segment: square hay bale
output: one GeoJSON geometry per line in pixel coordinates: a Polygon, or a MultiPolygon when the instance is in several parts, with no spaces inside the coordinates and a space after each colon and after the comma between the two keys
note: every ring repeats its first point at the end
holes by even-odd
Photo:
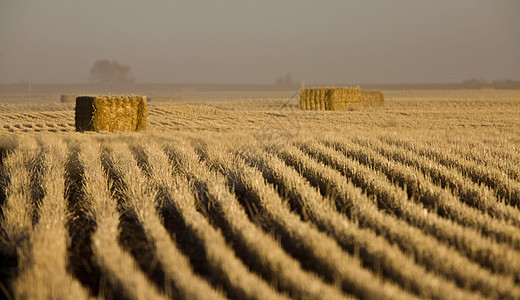
{"type": "Polygon", "coordinates": [[[384,99],[383,94],[379,91],[361,91],[361,102],[363,107],[379,107],[384,106],[384,99]]]}
{"type": "Polygon", "coordinates": [[[303,110],[345,110],[352,109],[361,102],[361,96],[359,87],[318,87],[314,88],[308,88],[300,90],[300,108],[303,110]]]}
{"type": "Polygon", "coordinates": [[[133,95],[111,96],[102,95],[100,96],[81,96],[76,98],[76,104],[75,119],[76,131],[144,131],[147,127],[147,112],[146,97],[133,95]]]}
{"type": "Polygon", "coordinates": [[[305,89],[301,89],[300,92],[300,106],[301,110],[309,110],[310,108],[309,103],[310,93],[311,89],[307,88],[305,89]]]}
{"type": "Polygon", "coordinates": [[[352,88],[343,87],[339,88],[334,88],[330,90],[330,110],[347,110],[353,108],[353,104],[354,105],[361,102],[361,98],[360,91],[359,87],[352,88]]]}
{"type": "Polygon", "coordinates": [[[60,98],[60,102],[63,103],[71,103],[75,102],[76,98],[76,95],[61,95],[60,98]]]}

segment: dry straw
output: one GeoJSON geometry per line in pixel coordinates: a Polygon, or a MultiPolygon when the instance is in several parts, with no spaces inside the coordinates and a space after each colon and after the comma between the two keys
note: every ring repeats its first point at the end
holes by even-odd
{"type": "Polygon", "coordinates": [[[300,106],[302,110],[346,110],[354,108],[357,104],[361,103],[361,95],[359,87],[318,87],[314,88],[310,88],[302,89],[300,93],[300,106]]]}
{"type": "Polygon", "coordinates": [[[133,95],[115,96],[81,96],[76,98],[76,110],[75,114],[76,126],[76,131],[144,131],[147,127],[147,112],[146,97],[133,95]]]}

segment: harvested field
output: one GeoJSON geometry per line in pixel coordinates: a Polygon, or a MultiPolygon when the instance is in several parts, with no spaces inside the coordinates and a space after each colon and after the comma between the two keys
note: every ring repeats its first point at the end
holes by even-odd
{"type": "Polygon", "coordinates": [[[348,111],[301,111],[299,99],[199,99],[181,104],[148,103],[148,132],[75,132],[73,103],[0,104],[0,206],[0,292],[15,299],[33,298],[216,299],[353,299],[441,299],[520,298],[520,91],[496,91],[475,92],[471,91],[385,91],[385,107],[348,111]]]}

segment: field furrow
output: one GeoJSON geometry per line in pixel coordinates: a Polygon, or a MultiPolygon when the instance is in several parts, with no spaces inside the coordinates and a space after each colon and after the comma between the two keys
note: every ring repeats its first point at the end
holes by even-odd
{"type": "MultiPolygon", "coordinates": [[[[484,184],[494,190],[498,197],[503,199],[507,204],[520,208],[520,182],[514,180],[508,177],[503,171],[493,167],[486,167],[484,168],[476,162],[450,154],[439,149],[433,148],[429,146],[417,143],[412,147],[410,147],[405,144],[399,145],[407,148],[407,149],[415,151],[417,155],[425,156],[435,160],[444,165],[450,167],[455,168],[470,178],[477,184],[484,184]]],[[[396,140],[386,139],[387,142],[396,144],[396,140]]]]}
{"type": "Polygon", "coordinates": [[[398,245],[403,252],[414,257],[417,262],[423,265],[432,272],[441,274],[457,283],[459,287],[477,291],[488,297],[520,297],[520,289],[516,288],[514,282],[509,278],[495,275],[471,261],[447,245],[433,237],[401,220],[378,209],[377,204],[365,195],[360,188],[356,187],[344,176],[339,172],[313,159],[294,146],[287,145],[273,150],[284,162],[297,170],[314,186],[320,189],[322,195],[331,199],[335,204],[338,210],[346,214],[349,218],[358,222],[361,227],[373,229],[392,243],[398,245]]]}
{"type": "MultiPolygon", "coordinates": [[[[272,236],[262,231],[262,224],[255,224],[251,222],[245,211],[233,194],[229,192],[227,181],[223,176],[213,172],[203,166],[203,161],[196,164],[194,160],[190,160],[188,165],[201,167],[192,167],[195,185],[198,181],[200,197],[209,203],[208,211],[224,231],[229,243],[235,245],[235,250],[240,257],[268,281],[293,297],[315,299],[344,298],[340,290],[321,281],[319,277],[302,269],[299,262],[286,253],[272,236]],[[204,190],[207,195],[201,195],[204,190]]],[[[215,149],[202,149],[204,159],[210,164],[212,156],[208,154],[215,149]]],[[[188,158],[197,156],[191,148],[186,148],[184,157],[188,158]]]]}
{"type": "Polygon", "coordinates": [[[397,165],[365,149],[371,156],[366,158],[364,152],[355,151],[355,144],[345,144],[338,142],[343,152],[339,152],[319,144],[310,144],[303,145],[307,151],[321,160],[337,169],[348,177],[355,177],[363,185],[369,184],[379,194],[375,194],[378,200],[391,200],[383,204],[389,206],[392,213],[404,218],[413,225],[421,228],[430,234],[434,234],[439,239],[449,243],[474,261],[493,271],[511,275],[517,280],[519,273],[516,267],[520,262],[518,252],[503,244],[492,241],[489,237],[482,236],[479,231],[469,224],[461,224],[469,227],[463,227],[438,216],[444,213],[451,217],[466,213],[465,219],[474,216],[470,221],[475,221],[474,217],[487,221],[482,223],[489,226],[505,236],[496,239],[501,240],[508,238],[513,240],[518,233],[516,228],[502,222],[497,224],[498,221],[472,208],[464,207],[458,199],[446,190],[434,185],[423,176],[401,165],[397,165]],[[393,182],[397,182],[402,188],[407,187],[409,196],[421,202],[430,211],[426,211],[423,207],[409,200],[400,192],[395,192],[395,187],[383,177],[370,169],[348,158],[345,154],[351,157],[362,156],[364,162],[372,162],[393,182]],[[509,236],[504,234],[504,229],[510,228],[508,232],[509,236]],[[383,188],[373,182],[387,186],[383,188]]]}
{"type": "Polygon", "coordinates": [[[491,144],[484,144],[479,142],[463,143],[457,140],[451,142],[448,148],[450,153],[469,160],[481,165],[498,169],[504,172],[512,179],[520,182],[520,170],[517,165],[520,165],[520,149],[509,138],[508,140],[499,142],[495,141],[491,144]]]}
{"type": "Polygon", "coordinates": [[[36,207],[31,197],[31,191],[32,165],[36,159],[40,151],[37,143],[33,138],[23,137],[16,140],[16,148],[13,150],[8,150],[5,158],[2,159],[3,175],[4,177],[2,182],[5,186],[5,199],[2,206],[2,230],[6,233],[9,244],[19,248],[25,243],[29,236],[33,225],[34,213],[36,207]]]}
{"type": "Polygon", "coordinates": [[[73,297],[77,299],[87,299],[89,295],[88,291],[67,272],[67,253],[68,233],[66,227],[67,218],[66,205],[65,162],[67,155],[66,145],[58,139],[53,139],[52,142],[48,141],[43,142],[41,154],[35,156],[35,147],[26,148],[22,145],[5,161],[10,182],[7,188],[7,199],[4,214],[5,219],[4,228],[9,239],[17,245],[18,263],[18,274],[13,283],[13,296],[18,299],[44,299],[73,297]],[[41,167],[35,176],[30,176],[30,167],[33,159],[41,161],[41,167]],[[32,178],[39,181],[35,184],[41,187],[41,194],[32,193],[32,187],[28,180],[32,178]],[[37,209],[37,221],[30,211],[31,207],[37,209]],[[42,197],[35,201],[34,197],[42,197]]]}
{"type": "Polygon", "coordinates": [[[225,148],[211,148],[206,145],[199,150],[204,153],[204,158],[216,169],[224,173],[228,178],[229,183],[243,204],[248,210],[249,218],[276,236],[280,236],[282,244],[287,251],[300,260],[304,267],[315,272],[333,282],[342,286],[344,291],[362,298],[410,298],[410,295],[390,284],[382,282],[373,273],[361,267],[361,262],[343,251],[337,243],[305,222],[297,215],[292,213],[273,187],[266,183],[261,172],[246,164],[241,158],[231,154],[226,154],[225,148]],[[341,260],[341,264],[334,263],[341,260]]]}
{"type": "Polygon", "coordinates": [[[107,174],[102,165],[101,144],[84,141],[80,146],[79,161],[84,171],[83,191],[85,204],[88,213],[95,223],[95,230],[92,235],[92,246],[93,258],[101,270],[101,278],[108,283],[107,291],[101,291],[102,296],[107,297],[104,293],[117,297],[123,297],[133,299],[162,299],[166,298],[146,277],[130,254],[121,248],[118,242],[120,215],[117,208],[117,200],[112,197],[110,190],[111,184],[108,179],[107,174]]]}
{"type": "Polygon", "coordinates": [[[261,169],[266,180],[272,184],[278,184],[279,192],[288,196],[292,207],[298,211],[302,217],[316,224],[318,228],[336,239],[340,245],[352,253],[358,253],[365,265],[381,273],[395,282],[417,294],[424,297],[435,297],[444,298],[443,293],[450,289],[450,297],[464,297],[451,283],[426,271],[423,267],[416,264],[413,260],[402,253],[396,246],[389,244],[386,240],[369,229],[362,229],[335,210],[326,199],[293,169],[287,166],[278,158],[259,149],[252,149],[242,154],[251,162],[255,164],[261,169]]]}
{"type": "MultiPolygon", "coordinates": [[[[198,187],[199,199],[206,203],[207,212],[223,231],[229,243],[233,245],[238,256],[266,280],[291,296],[297,298],[321,299],[334,298],[345,298],[340,291],[332,286],[323,283],[320,278],[302,269],[298,261],[289,256],[271,236],[263,232],[261,227],[257,226],[250,221],[244,209],[239,203],[233,194],[229,191],[226,179],[222,176],[207,169],[202,161],[196,164],[196,160],[191,160],[183,163],[192,166],[201,166],[191,168],[190,176],[198,187]]],[[[183,157],[188,158],[196,158],[197,154],[190,148],[186,148],[183,157]]],[[[205,154],[204,159],[210,159],[205,154]]]]}
{"type": "MultiPolygon", "coordinates": [[[[161,221],[160,216],[156,208],[159,207],[157,191],[142,172],[132,154],[127,144],[122,143],[110,145],[109,152],[110,165],[120,180],[116,187],[122,195],[124,209],[136,216],[154,250],[152,254],[161,266],[163,271],[165,289],[170,297],[189,299],[225,299],[222,295],[211,287],[205,280],[194,274],[188,259],[177,247],[161,221]]],[[[150,174],[151,179],[159,174],[150,174]]]]}
{"type": "Polygon", "coordinates": [[[413,152],[389,144],[385,145],[377,140],[364,140],[356,139],[355,141],[365,147],[369,147],[376,150],[383,155],[393,160],[415,168],[427,176],[434,182],[443,188],[448,189],[455,193],[465,203],[487,213],[494,218],[502,219],[520,228],[520,210],[501,202],[495,197],[494,192],[487,187],[478,185],[462,175],[457,169],[447,167],[429,159],[423,156],[417,155],[413,152]]]}
{"type": "MultiPolygon", "coordinates": [[[[279,293],[254,273],[250,272],[249,268],[237,257],[226,241],[221,232],[213,227],[208,219],[198,211],[195,197],[190,192],[185,178],[174,177],[170,180],[158,182],[164,196],[163,200],[164,212],[169,218],[172,223],[169,227],[173,230],[182,228],[185,233],[176,232],[179,243],[184,241],[184,251],[189,253],[193,263],[198,260],[195,270],[206,274],[207,279],[214,284],[222,286],[226,292],[228,297],[246,299],[285,299],[285,295],[279,293]]],[[[169,144],[167,152],[171,159],[175,157],[179,159],[176,172],[185,172],[190,169],[189,164],[189,159],[182,154],[182,146],[169,144]]],[[[167,162],[162,157],[162,163],[167,162]]],[[[186,172],[181,175],[188,176],[186,172]]],[[[162,178],[167,179],[172,177],[162,178]]]]}
{"type": "Polygon", "coordinates": [[[475,208],[467,206],[448,190],[434,184],[430,178],[412,167],[408,167],[404,164],[400,162],[390,160],[371,149],[347,142],[341,141],[329,142],[325,143],[339,149],[342,153],[341,154],[335,153],[336,159],[340,161],[344,155],[355,158],[359,164],[367,164],[368,167],[384,174],[390,181],[395,182],[402,188],[406,188],[408,196],[419,201],[427,208],[433,212],[443,217],[448,218],[466,227],[469,227],[481,232],[499,242],[505,242],[515,249],[519,249],[520,243],[520,231],[514,226],[509,224],[502,220],[495,219],[475,208]]]}

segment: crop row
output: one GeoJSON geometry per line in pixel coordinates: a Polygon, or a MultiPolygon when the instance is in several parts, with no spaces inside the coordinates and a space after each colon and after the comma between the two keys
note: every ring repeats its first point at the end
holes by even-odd
{"type": "MultiPolygon", "coordinates": [[[[502,201],[496,186],[475,180],[472,160],[456,153],[443,153],[438,149],[427,151],[425,142],[412,143],[390,138],[358,137],[298,139],[288,143],[260,142],[251,137],[238,135],[229,141],[201,134],[194,136],[165,137],[143,139],[130,135],[120,138],[74,135],[34,138],[30,136],[14,136],[9,147],[2,148],[1,189],[1,246],[14,251],[8,255],[15,261],[16,272],[8,272],[2,267],[0,274],[7,274],[6,292],[17,298],[73,298],[184,299],[285,299],[289,298],[328,299],[356,298],[389,299],[435,298],[439,299],[520,298],[520,213],[510,200],[502,201]]],[[[514,192],[514,179],[505,175],[496,184],[514,192]]]]}

